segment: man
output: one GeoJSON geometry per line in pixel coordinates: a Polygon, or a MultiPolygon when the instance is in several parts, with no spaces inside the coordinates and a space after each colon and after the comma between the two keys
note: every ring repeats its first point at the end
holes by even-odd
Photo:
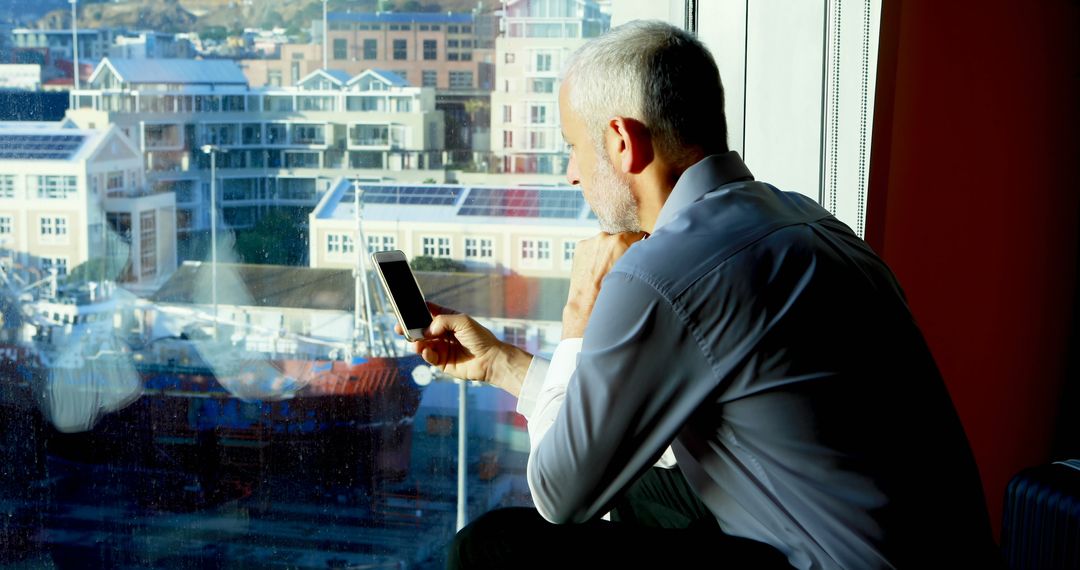
{"type": "Polygon", "coordinates": [[[560,95],[561,121],[571,154],[566,177],[581,186],[605,233],[581,243],[575,253],[570,295],[563,314],[563,338],[549,363],[501,342],[465,315],[439,314],[415,350],[453,376],[488,382],[518,396],[520,412],[528,418],[531,447],[527,476],[537,513],[495,511],[473,522],[452,548],[450,566],[500,567],[604,564],[651,564],[707,557],[711,566],[775,566],[774,548],[784,563],[799,568],[937,566],[983,567],[995,560],[980,482],[966,438],[929,351],[888,268],[849,229],[809,199],[755,181],[736,153],[727,151],[722,85],[710,53],[692,36],[667,24],[635,22],[615,29],[579,49],[566,69],[560,95]],[[597,520],[654,463],[672,466],[671,453],[684,476],[719,524],[719,528],[649,529],[597,520]]]}

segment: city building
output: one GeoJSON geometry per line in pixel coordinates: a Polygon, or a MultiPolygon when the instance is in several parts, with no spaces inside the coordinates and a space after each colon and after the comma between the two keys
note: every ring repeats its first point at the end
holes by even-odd
{"type": "Polygon", "coordinates": [[[0,89],[5,90],[15,89],[24,90],[35,91],[40,89],[42,85],[42,69],[40,64],[0,64],[0,89]]]}
{"type": "Polygon", "coordinates": [[[195,50],[191,41],[184,37],[180,37],[176,34],[170,34],[151,31],[140,31],[120,34],[116,37],[113,45],[109,47],[108,57],[114,59],[189,59],[195,57],[195,50]]]}
{"type": "Polygon", "coordinates": [[[589,38],[598,36],[608,29],[610,16],[602,12],[595,0],[509,0],[504,2],[505,10],[502,25],[504,32],[496,41],[496,75],[495,88],[491,95],[491,149],[503,172],[553,174],[564,173],[567,155],[559,128],[558,109],[559,73],[569,55],[589,38]]]}
{"type": "Polygon", "coordinates": [[[597,223],[579,189],[567,187],[511,187],[446,184],[379,184],[340,179],[314,210],[309,219],[309,259],[312,267],[342,268],[355,266],[358,255],[354,187],[360,186],[362,225],[368,252],[400,249],[410,258],[422,256],[452,260],[461,263],[467,271],[531,277],[569,277],[576,242],[597,234],[597,223]]]}
{"type": "Polygon", "coordinates": [[[46,277],[53,269],[61,279],[90,259],[105,257],[108,261],[103,267],[114,268],[112,278],[136,286],[160,284],[176,269],[175,206],[172,194],[148,192],[144,179],[141,154],[116,127],[97,130],[76,129],[71,124],[2,122],[0,126],[0,248],[5,266],[46,277]]]}
{"type": "Polygon", "coordinates": [[[344,176],[417,182],[443,179],[443,117],[434,107],[434,89],[412,86],[390,71],[371,69],[353,76],[334,70],[315,70],[292,87],[249,88],[244,74],[234,62],[223,60],[124,60],[107,58],[96,68],[85,89],[73,92],[68,117],[84,129],[115,125],[125,132],[143,155],[149,184],[156,190],[176,193],[178,230],[182,233],[210,229],[210,157],[200,150],[205,145],[215,145],[219,150],[214,155],[221,220],[229,227],[249,227],[271,206],[313,207],[334,179],[344,176]]]}
{"type": "MultiPolygon", "coordinates": [[[[468,13],[394,13],[390,12],[364,13],[329,12],[327,16],[329,42],[326,53],[328,66],[354,75],[372,67],[391,70],[412,84],[444,90],[471,90],[490,91],[492,84],[493,29],[491,25],[478,25],[476,16],[468,13]]],[[[323,66],[322,19],[311,22],[312,44],[283,44],[280,58],[242,60],[241,64],[252,86],[287,86],[296,84],[309,73],[323,66]]]]}
{"type": "MultiPolygon", "coordinates": [[[[13,61],[17,63],[34,63],[49,65],[58,60],[72,60],[72,29],[46,29],[16,28],[11,31],[11,44],[13,61]]],[[[80,60],[97,61],[107,56],[111,47],[121,32],[111,28],[77,29],[79,54],[80,60]]]]}

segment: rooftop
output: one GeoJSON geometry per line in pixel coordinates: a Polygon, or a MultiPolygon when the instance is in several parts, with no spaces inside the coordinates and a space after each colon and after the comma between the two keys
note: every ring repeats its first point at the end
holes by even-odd
{"type": "MultiPolygon", "coordinates": [[[[569,280],[561,278],[541,278],[492,274],[417,272],[416,276],[427,300],[482,318],[559,321],[569,290],[569,280]]],[[[353,311],[354,283],[351,269],[337,269],[218,263],[219,281],[223,286],[242,287],[247,306],[274,308],[353,311]]],[[[211,266],[207,263],[187,261],[183,264],[151,298],[154,303],[192,304],[206,296],[196,294],[208,285],[211,266]]]]}
{"type": "Polygon", "coordinates": [[[136,59],[104,58],[90,78],[91,83],[105,68],[111,68],[123,82],[133,84],[206,84],[247,85],[247,80],[239,66],[232,60],[153,59],[136,59]]]}
{"type": "Polygon", "coordinates": [[[326,15],[329,21],[344,21],[368,23],[393,23],[408,24],[412,23],[425,24],[452,24],[456,23],[469,24],[474,21],[473,15],[468,13],[430,13],[408,12],[359,12],[355,13],[345,12],[330,12],[326,15]]]}
{"type": "MultiPolygon", "coordinates": [[[[452,221],[471,224],[501,224],[594,226],[596,222],[580,191],[574,187],[552,186],[469,186],[453,184],[405,184],[360,182],[362,217],[369,220],[392,220],[414,222],[443,222],[452,221]]],[[[322,199],[313,212],[317,219],[352,221],[355,217],[353,181],[342,178],[322,199]]]]}
{"type": "Polygon", "coordinates": [[[86,159],[93,152],[111,131],[86,130],[70,128],[67,122],[0,122],[0,161],[15,160],[70,161],[86,159]]]}

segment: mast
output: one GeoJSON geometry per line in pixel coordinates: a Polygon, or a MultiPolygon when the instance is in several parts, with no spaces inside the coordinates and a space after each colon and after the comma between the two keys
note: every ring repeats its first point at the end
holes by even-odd
{"type": "Polygon", "coordinates": [[[359,180],[353,180],[354,200],[354,217],[357,238],[353,245],[357,256],[356,265],[353,270],[354,280],[354,354],[360,353],[360,332],[361,320],[364,321],[367,335],[367,354],[374,355],[376,350],[375,337],[372,318],[371,297],[369,286],[366,259],[367,242],[363,233],[362,225],[361,198],[363,191],[359,180]],[[364,320],[360,314],[361,290],[363,297],[364,320]]]}

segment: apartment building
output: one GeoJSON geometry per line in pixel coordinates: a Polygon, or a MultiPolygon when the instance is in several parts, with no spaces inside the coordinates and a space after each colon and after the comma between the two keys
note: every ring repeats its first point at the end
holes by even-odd
{"type": "MultiPolygon", "coordinates": [[[[49,65],[58,60],[71,60],[73,56],[72,29],[46,29],[16,28],[11,31],[11,46],[16,63],[34,63],[49,65]]],[[[118,30],[109,28],[77,29],[79,55],[80,59],[97,61],[107,56],[117,37],[122,33],[118,30]]]]}
{"type": "Polygon", "coordinates": [[[249,227],[271,206],[313,207],[332,180],[345,175],[374,180],[442,180],[443,115],[434,109],[434,88],[414,87],[392,72],[372,68],[354,76],[335,70],[315,70],[293,87],[250,88],[242,71],[234,62],[223,60],[126,60],[106,58],[95,70],[86,89],[72,92],[68,117],[82,128],[116,125],[130,137],[142,155],[149,185],[157,191],[172,191],[176,196],[178,229],[181,233],[210,229],[210,157],[201,151],[204,145],[215,145],[216,187],[222,222],[230,227],[249,227]]]}
{"type": "Polygon", "coordinates": [[[594,0],[509,0],[504,2],[503,35],[496,40],[496,69],[495,88],[491,96],[491,149],[504,173],[558,174],[565,171],[566,154],[559,127],[558,108],[559,73],[569,55],[589,38],[600,35],[609,28],[610,18],[594,0]]]}
{"type": "Polygon", "coordinates": [[[576,243],[597,233],[598,225],[579,189],[568,187],[458,185],[454,184],[379,184],[340,179],[315,208],[309,218],[309,259],[312,267],[338,268],[355,267],[357,260],[356,187],[360,188],[362,229],[368,252],[401,249],[410,259],[419,256],[449,259],[462,263],[467,271],[531,277],[569,277],[576,243]]]}
{"type": "Polygon", "coordinates": [[[138,286],[163,282],[176,268],[175,206],[172,194],[148,192],[145,183],[140,153],[116,127],[99,130],[76,129],[70,124],[0,122],[0,254],[6,266],[41,277],[49,275],[53,269],[60,279],[88,260],[105,257],[109,261],[104,265],[111,278],[138,286]]]}
{"type": "MultiPolygon", "coordinates": [[[[469,91],[473,90],[490,91],[492,87],[494,27],[470,13],[394,13],[390,12],[364,13],[329,12],[327,16],[328,42],[326,46],[327,66],[354,75],[371,68],[389,69],[411,84],[443,90],[469,91]]],[[[283,44],[280,58],[241,60],[241,64],[252,86],[295,86],[306,75],[323,66],[323,21],[312,21],[312,44],[283,44]]]]}

